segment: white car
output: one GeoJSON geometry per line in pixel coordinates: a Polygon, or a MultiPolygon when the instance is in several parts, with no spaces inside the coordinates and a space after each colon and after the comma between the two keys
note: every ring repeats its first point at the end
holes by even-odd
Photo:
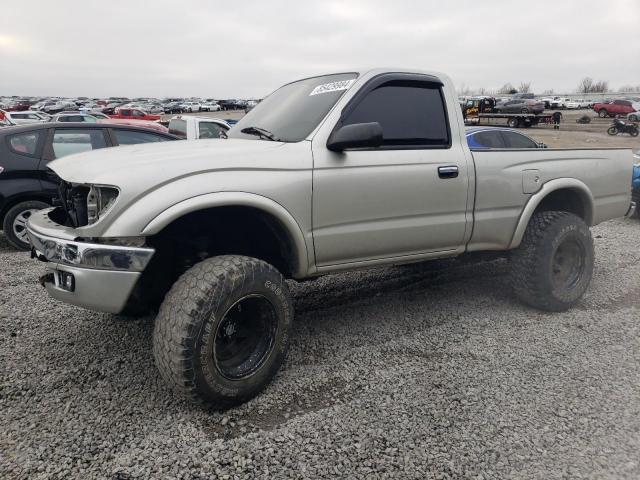
{"type": "Polygon", "coordinates": [[[24,111],[4,112],[4,116],[10,120],[13,124],[20,125],[45,122],[48,121],[49,116],[41,112],[28,110],[30,111],[24,111]]]}
{"type": "Polygon", "coordinates": [[[226,132],[230,129],[230,125],[223,120],[204,117],[178,115],[170,119],[168,127],[169,133],[187,140],[209,139],[226,138],[226,132]]]}
{"type": "Polygon", "coordinates": [[[221,109],[220,105],[218,103],[214,102],[205,102],[200,105],[200,110],[202,111],[206,111],[210,112],[215,111],[220,111],[221,109]]]}
{"type": "Polygon", "coordinates": [[[54,114],[64,110],[78,109],[77,105],[73,102],[66,100],[61,100],[45,106],[41,109],[46,113],[54,114]]]}
{"type": "Polygon", "coordinates": [[[52,116],[50,121],[55,122],[79,122],[96,123],[100,120],[108,120],[111,118],[106,115],[99,112],[62,112],[53,116],[52,116]]]}
{"type": "Polygon", "coordinates": [[[187,101],[189,102],[185,102],[180,105],[181,109],[186,112],[196,112],[200,111],[201,108],[201,104],[197,102],[187,101]]]}
{"type": "Polygon", "coordinates": [[[581,99],[574,100],[570,100],[564,104],[565,108],[569,110],[576,110],[580,108],[589,108],[589,102],[586,100],[579,98],[581,99]]]}

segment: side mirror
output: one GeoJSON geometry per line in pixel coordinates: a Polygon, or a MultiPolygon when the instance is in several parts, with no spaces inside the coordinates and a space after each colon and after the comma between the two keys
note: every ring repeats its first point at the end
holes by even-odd
{"type": "Polygon", "coordinates": [[[327,142],[327,149],[338,152],[347,149],[355,148],[378,147],[383,143],[383,133],[381,125],[377,122],[365,123],[346,125],[332,132],[327,142]]]}

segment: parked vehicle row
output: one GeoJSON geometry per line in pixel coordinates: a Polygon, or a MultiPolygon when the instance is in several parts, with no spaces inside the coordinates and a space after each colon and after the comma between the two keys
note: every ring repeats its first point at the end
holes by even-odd
{"type": "Polygon", "coordinates": [[[179,138],[166,133],[128,125],[110,125],[95,123],[44,123],[16,126],[0,130],[0,225],[8,241],[18,249],[29,249],[29,244],[26,235],[26,222],[34,211],[52,206],[57,195],[59,179],[47,166],[49,162],[71,154],[115,146],[176,140],[179,138]]]}

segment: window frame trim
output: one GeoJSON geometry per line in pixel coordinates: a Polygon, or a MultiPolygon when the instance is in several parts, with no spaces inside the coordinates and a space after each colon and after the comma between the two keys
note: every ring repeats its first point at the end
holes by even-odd
{"type": "Polygon", "coordinates": [[[327,138],[327,141],[337,130],[343,126],[346,119],[370,92],[388,83],[395,81],[410,81],[434,85],[436,85],[443,105],[448,141],[446,144],[438,145],[383,145],[379,147],[372,147],[353,149],[349,149],[346,151],[377,151],[400,150],[443,150],[452,148],[452,137],[449,113],[445,96],[443,89],[445,84],[435,76],[427,74],[394,72],[378,74],[367,81],[346,104],[341,111],[340,116],[327,138]]]}
{"type": "Polygon", "coordinates": [[[19,155],[32,158],[40,159],[42,151],[42,144],[46,135],[42,129],[35,129],[22,132],[18,132],[6,135],[5,138],[5,144],[7,149],[13,154],[19,155]],[[33,154],[18,151],[14,149],[11,143],[11,138],[23,135],[28,135],[31,134],[35,134],[38,136],[35,150],[33,154]]]}

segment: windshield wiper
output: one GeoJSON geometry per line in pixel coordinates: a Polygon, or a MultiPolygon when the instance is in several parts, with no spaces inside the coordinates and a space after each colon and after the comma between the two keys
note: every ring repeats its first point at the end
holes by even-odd
{"type": "Polygon", "coordinates": [[[272,141],[280,141],[274,134],[265,129],[259,127],[252,126],[241,129],[241,133],[252,135],[256,135],[262,138],[272,141]]]}

